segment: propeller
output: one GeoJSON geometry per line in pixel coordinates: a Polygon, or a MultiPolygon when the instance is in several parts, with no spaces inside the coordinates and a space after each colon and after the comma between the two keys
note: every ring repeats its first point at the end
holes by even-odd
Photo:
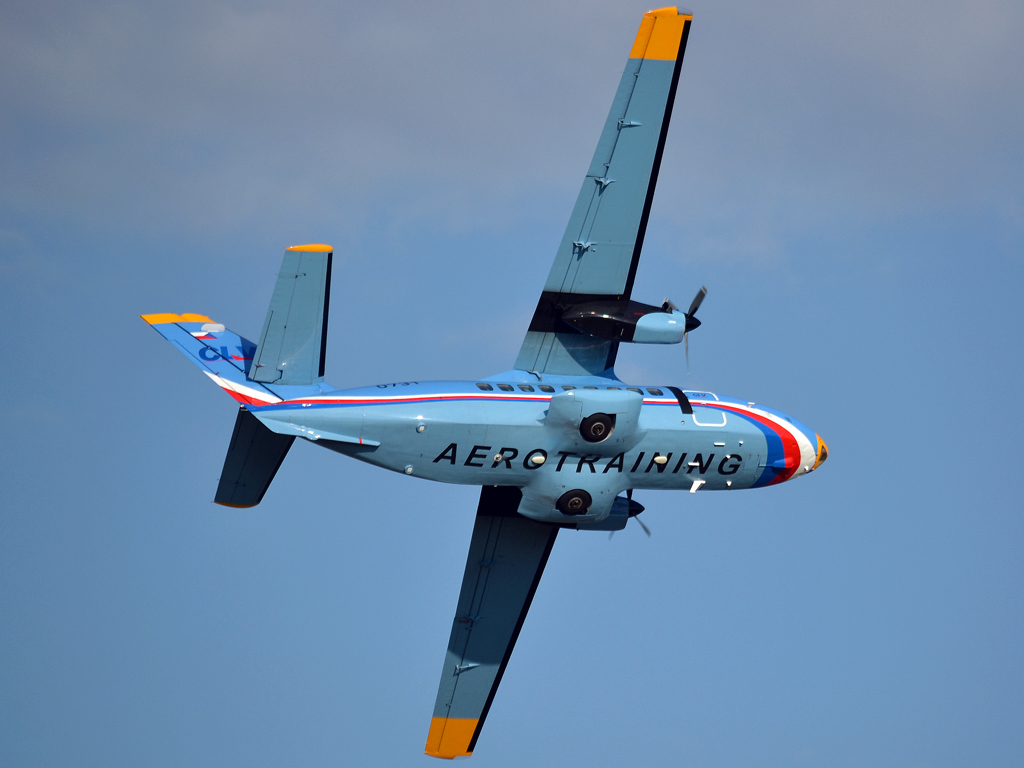
{"type": "Polygon", "coordinates": [[[686,315],[686,322],[684,334],[684,341],[687,370],[688,374],[689,370],[688,335],[691,330],[694,330],[701,325],[701,321],[694,316],[707,294],[707,290],[706,286],[702,286],[691,303],[686,315]]]}
{"type": "MultiPolygon", "coordinates": [[[[632,517],[641,527],[646,534],[649,539],[652,535],[650,529],[638,518],[639,512],[632,517]]],[[[627,499],[632,502],[633,489],[629,488],[626,492],[627,499]]],[[[641,506],[639,511],[643,511],[643,507],[641,506]]]]}
{"type": "MultiPolygon", "coordinates": [[[[630,515],[631,518],[636,520],[646,534],[649,539],[652,535],[650,529],[641,521],[637,515],[644,510],[641,504],[636,506],[639,506],[639,511],[630,515]]],[[[630,488],[626,490],[627,499],[631,502],[633,489],[630,488]]],[[[610,542],[615,532],[615,531],[611,531],[609,534],[609,540],[610,542]]]]}

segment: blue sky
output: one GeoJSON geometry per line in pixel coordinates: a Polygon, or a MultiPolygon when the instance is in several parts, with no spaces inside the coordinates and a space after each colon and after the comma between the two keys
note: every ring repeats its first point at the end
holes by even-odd
{"type": "MultiPolygon", "coordinates": [[[[477,492],[393,475],[304,444],[295,446],[261,507],[242,513],[211,504],[236,409],[230,401],[136,317],[142,312],[202,312],[252,338],[258,334],[284,246],[307,241],[336,245],[327,379],[336,386],[488,375],[510,368],[578,190],[644,7],[630,3],[270,4],[40,3],[9,5],[0,20],[0,314],[6,333],[0,458],[0,755],[7,766],[428,765],[422,751],[472,526],[477,492]]],[[[702,283],[709,287],[687,374],[681,349],[624,349],[617,369],[625,380],[697,387],[774,405],[818,429],[832,450],[823,471],[781,487],[740,494],[646,494],[644,518],[655,534],[561,535],[477,749],[474,765],[893,766],[1019,765],[1024,759],[1024,523],[1020,485],[1024,223],[1024,10],[1015,2],[715,3],[693,7],[694,22],[634,297],[686,304],[702,283]]]]}

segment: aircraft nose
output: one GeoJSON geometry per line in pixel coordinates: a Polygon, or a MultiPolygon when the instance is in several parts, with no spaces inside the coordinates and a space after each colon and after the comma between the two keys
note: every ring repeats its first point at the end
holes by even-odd
{"type": "Polygon", "coordinates": [[[824,440],[815,432],[817,440],[817,455],[815,463],[812,469],[817,469],[828,457],[828,447],[824,440]]]}

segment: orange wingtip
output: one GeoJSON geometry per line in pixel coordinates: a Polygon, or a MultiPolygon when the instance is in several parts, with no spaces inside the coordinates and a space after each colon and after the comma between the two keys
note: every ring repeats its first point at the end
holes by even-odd
{"type": "Polygon", "coordinates": [[[692,13],[684,9],[669,7],[645,12],[629,57],[656,60],[677,60],[683,31],[685,23],[692,20],[692,13]]]}
{"type": "Polygon", "coordinates": [[[333,252],[333,246],[325,244],[307,244],[305,245],[298,245],[289,247],[285,250],[291,251],[312,252],[333,252]]]}
{"type": "Polygon", "coordinates": [[[425,755],[446,759],[452,759],[471,756],[469,745],[479,723],[479,719],[455,718],[435,718],[431,719],[431,724],[425,749],[425,755]]]}
{"type": "Polygon", "coordinates": [[[181,315],[170,313],[153,314],[141,315],[140,317],[150,324],[183,323],[195,323],[199,322],[206,323],[213,323],[214,321],[207,317],[202,315],[187,313],[181,315]]]}

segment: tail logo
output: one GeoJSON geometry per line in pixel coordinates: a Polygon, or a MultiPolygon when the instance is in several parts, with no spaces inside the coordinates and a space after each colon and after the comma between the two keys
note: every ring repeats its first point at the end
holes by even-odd
{"type": "Polygon", "coordinates": [[[213,348],[208,346],[204,346],[199,351],[199,356],[203,361],[211,362],[219,359],[239,361],[252,361],[255,350],[255,347],[246,347],[236,346],[235,348],[239,353],[238,355],[230,354],[228,346],[221,346],[219,352],[213,348]]]}

